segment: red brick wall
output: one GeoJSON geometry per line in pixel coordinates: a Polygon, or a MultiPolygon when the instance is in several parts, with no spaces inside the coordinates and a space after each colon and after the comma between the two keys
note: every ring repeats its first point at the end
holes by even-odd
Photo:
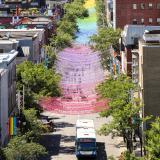
{"type": "Polygon", "coordinates": [[[136,24],[142,24],[141,21],[142,17],[144,20],[144,25],[156,25],[160,25],[160,24],[157,23],[157,18],[160,18],[160,9],[157,9],[157,3],[160,3],[160,0],[116,0],[116,27],[119,28],[123,28],[127,24],[132,24],[133,19],[136,19],[138,23],[136,24]],[[148,8],[148,4],[151,3],[153,4],[153,8],[151,9],[148,8]],[[141,9],[141,3],[144,3],[145,5],[145,9],[141,9]],[[133,5],[131,4],[137,4],[137,9],[133,9],[133,5]],[[153,20],[154,21],[150,24],[149,22],[149,18],[152,18],[153,20]]]}
{"type": "Polygon", "coordinates": [[[1,25],[6,24],[10,24],[11,20],[12,22],[12,17],[0,17],[0,23],[1,25]]]}

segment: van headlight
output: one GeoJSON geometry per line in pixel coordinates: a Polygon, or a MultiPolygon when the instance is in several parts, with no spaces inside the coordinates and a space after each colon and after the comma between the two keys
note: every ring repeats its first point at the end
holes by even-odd
{"type": "Polygon", "coordinates": [[[98,153],[95,151],[93,151],[93,154],[96,155],[98,153]]]}

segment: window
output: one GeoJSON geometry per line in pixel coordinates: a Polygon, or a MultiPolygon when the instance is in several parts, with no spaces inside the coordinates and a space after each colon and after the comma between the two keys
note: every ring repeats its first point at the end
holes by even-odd
{"type": "Polygon", "coordinates": [[[160,18],[157,18],[157,22],[160,22],[160,18]]]}
{"type": "Polygon", "coordinates": [[[160,24],[160,18],[157,18],[157,23],[160,24]]]}
{"type": "Polygon", "coordinates": [[[141,5],[141,9],[145,9],[145,4],[143,3],[141,3],[140,7],[141,5]]]}
{"type": "Polygon", "coordinates": [[[139,39],[140,38],[136,37],[134,39],[134,45],[138,45],[138,41],[139,39]]]}
{"type": "Polygon", "coordinates": [[[148,6],[150,9],[153,8],[153,4],[151,3],[149,3],[148,6]]]}
{"type": "Polygon", "coordinates": [[[137,20],[135,19],[133,19],[132,22],[132,24],[137,24],[137,20]]]}
{"type": "Polygon", "coordinates": [[[133,4],[133,9],[137,9],[137,4],[133,4]]]}
{"type": "Polygon", "coordinates": [[[141,24],[144,24],[144,18],[141,19],[141,24]]]}
{"type": "Polygon", "coordinates": [[[3,53],[5,51],[2,49],[0,49],[0,53],[3,53]]]}
{"type": "Polygon", "coordinates": [[[160,3],[157,3],[157,9],[160,9],[160,3]]]}
{"type": "Polygon", "coordinates": [[[149,18],[149,23],[152,23],[153,21],[153,19],[151,18],[149,18]]]}

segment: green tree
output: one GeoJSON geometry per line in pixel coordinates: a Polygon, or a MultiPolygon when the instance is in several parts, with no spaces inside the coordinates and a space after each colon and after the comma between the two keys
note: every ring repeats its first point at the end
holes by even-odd
{"type": "Polygon", "coordinates": [[[50,46],[52,46],[54,51],[55,50],[58,51],[63,49],[71,45],[73,41],[76,37],[75,34],[78,30],[77,22],[77,18],[83,18],[88,16],[88,10],[86,10],[84,6],[83,7],[84,1],[82,0],[75,0],[68,3],[67,2],[64,6],[65,13],[63,17],[59,23],[57,25],[56,35],[55,33],[50,40],[50,46]]]}
{"type": "Polygon", "coordinates": [[[0,160],[5,160],[5,157],[3,149],[0,147],[0,160]]]}
{"type": "Polygon", "coordinates": [[[32,142],[28,143],[25,138],[25,136],[17,136],[13,138],[12,138],[8,144],[6,148],[4,148],[4,152],[6,159],[7,160],[36,160],[41,156],[46,155],[47,153],[45,148],[39,144],[32,142]]]}
{"type": "Polygon", "coordinates": [[[146,139],[147,143],[146,141],[146,147],[145,147],[147,151],[148,159],[149,160],[159,160],[160,158],[160,117],[159,117],[151,124],[151,128],[146,132],[147,134],[146,139]]]}
{"type": "Polygon", "coordinates": [[[143,157],[137,157],[133,154],[132,154],[127,151],[125,152],[123,152],[120,157],[119,160],[145,160],[145,158],[143,157]]]}
{"type": "Polygon", "coordinates": [[[25,88],[25,106],[30,107],[36,103],[42,96],[58,96],[60,95],[60,91],[58,83],[59,83],[60,78],[52,69],[48,69],[42,64],[34,64],[31,62],[26,61],[21,64],[17,66],[17,88],[18,90],[22,90],[22,87],[24,84],[25,88]]]}
{"type": "Polygon", "coordinates": [[[53,48],[58,51],[65,48],[69,46],[71,46],[73,39],[73,37],[69,34],[62,31],[58,31],[56,35],[53,35],[51,39],[50,38],[50,43],[53,48]]]}
{"type": "Polygon", "coordinates": [[[21,118],[22,116],[21,122],[22,120],[21,131],[22,135],[25,134],[28,142],[32,141],[37,142],[38,142],[42,134],[48,131],[46,127],[44,127],[44,125],[39,121],[38,120],[37,109],[36,111],[33,107],[32,109],[24,109],[22,112],[21,118]],[[22,124],[25,122],[25,125],[22,124]]]}
{"type": "Polygon", "coordinates": [[[114,30],[113,28],[105,27],[98,29],[98,33],[93,35],[90,39],[90,43],[92,48],[98,51],[100,51],[101,58],[102,64],[105,68],[108,68],[108,60],[110,56],[110,50],[109,50],[111,46],[116,50],[119,50],[119,39],[121,34],[121,30],[119,29],[114,30]]]}
{"type": "Polygon", "coordinates": [[[105,4],[104,0],[98,0],[94,1],[96,2],[96,7],[97,19],[97,23],[99,27],[102,27],[107,26],[107,22],[106,13],[105,4]]]}
{"type": "Polygon", "coordinates": [[[39,157],[44,155],[47,154],[46,150],[43,146],[38,143],[42,134],[48,131],[46,127],[45,128],[39,120],[38,122],[37,112],[34,108],[27,110],[25,109],[21,112],[20,117],[20,122],[21,120],[20,127],[20,133],[18,129],[17,136],[11,138],[10,141],[7,146],[3,149],[4,157],[3,155],[3,160],[11,160],[15,159],[20,160],[37,160],[38,158],[39,157]]]}
{"type": "Polygon", "coordinates": [[[75,19],[78,18],[84,18],[84,17],[86,14],[86,10],[84,6],[83,7],[84,1],[76,0],[75,0],[71,3],[66,3],[64,6],[65,14],[70,16],[71,17],[75,19]]]}
{"type": "Polygon", "coordinates": [[[55,67],[55,63],[57,59],[57,54],[55,49],[50,45],[45,45],[44,48],[47,60],[46,58],[44,63],[46,64],[44,65],[48,67],[46,68],[53,69],[54,71],[55,67]]]}
{"type": "MultiPolygon", "coordinates": [[[[114,137],[115,134],[122,135],[130,140],[130,136],[132,132],[132,130],[136,128],[137,124],[132,123],[132,118],[138,115],[138,114],[140,110],[139,101],[136,99],[131,98],[131,93],[135,88],[134,84],[132,82],[131,78],[130,78],[125,75],[120,75],[116,78],[112,77],[109,78],[100,85],[97,90],[99,94],[100,94],[102,98],[108,98],[109,100],[109,109],[106,110],[100,113],[101,116],[106,117],[112,116],[112,119],[110,123],[106,124],[104,124],[100,129],[98,133],[108,135],[106,134],[112,133],[114,137]]],[[[132,141],[127,141],[128,146],[126,147],[130,149],[131,149],[130,146],[132,146],[132,141]]]]}
{"type": "Polygon", "coordinates": [[[62,32],[70,34],[73,38],[74,37],[76,32],[77,32],[77,26],[76,22],[72,22],[65,19],[62,19],[62,21],[60,21],[58,25],[57,32],[62,32]]]}

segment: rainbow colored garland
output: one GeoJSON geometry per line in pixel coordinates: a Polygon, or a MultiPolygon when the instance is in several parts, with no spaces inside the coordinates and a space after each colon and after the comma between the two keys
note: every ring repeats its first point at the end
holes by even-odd
{"type": "Polygon", "coordinates": [[[75,43],[82,44],[87,44],[89,41],[90,36],[91,36],[97,32],[97,19],[95,7],[95,0],[87,0],[85,4],[85,8],[88,9],[89,15],[89,17],[83,19],[79,19],[77,20],[78,26],[78,27],[80,31],[81,32],[77,33],[77,38],[75,43]]]}
{"type": "Polygon", "coordinates": [[[16,132],[17,126],[17,118],[15,117],[10,117],[9,120],[9,129],[8,127],[9,134],[10,136],[15,135],[16,135],[17,131],[16,132]]]}
{"type": "Polygon", "coordinates": [[[95,6],[95,0],[87,0],[85,4],[85,8],[87,8],[89,12],[89,17],[82,19],[77,20],[79,31],[76,36],[77,37],[72,47],[65,48],[64,50],[58,53],[56,67],[57,72],[62,76],[60,84],[62,91],[63,96],[58,98],[54,97],[43,99],[40,101],[40,105],[46,110],[55,112],[63,114],[87,114],[100,111],[106,108],[106,101],[103,100],[97,101],[98,97],[95,88],[97,84],[102,82],[104,78],[104,74],[103,69],[100,62],[100,58],[98,52],[94,52],[89,46],[88,44],[90,37],[97,32],[97,20],[95,6]]]}

